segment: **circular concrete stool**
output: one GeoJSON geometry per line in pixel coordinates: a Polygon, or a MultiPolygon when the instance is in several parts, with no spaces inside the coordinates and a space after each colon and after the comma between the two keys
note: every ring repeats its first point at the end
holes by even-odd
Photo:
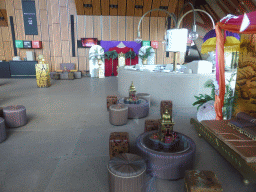
{"type": "Polygon", "coordinates": [[[12,106],[8,106],[3,109],[3,113],[6,125],[6,126],[11,128],[18,127],[25,125],[27,123],[26,108],[24,106],[20,105],[14,105],[12,106]]]}
{"type": "Polygon", "coordinates": [[[0,143],[4,141],[6,138],[6,133],[5,124],[5,120],[4,119],[0,117],[0,143]]]}
{"type": "Polygon", "coordinates": [[[109,114],[109,120],[111,124],[116,125],[123,125],[127,123],[128,119],[128,107],[123,104],[118,104],[116,105],[111,105],[109,109],[110,109],[109,114]]]}
{"type": "Polygon", "coordinates": [[[125,105],[128,106],[128,118],[131,119],[137,119],[147,117],[149,113],[149,105],[148,101],[147,101],[143,99],[141,99],[141,103],[139,104],[124,104],[124,98],[122,99],[120,99],[119,102],[120,103],[125,105]]]}
{"type": "Polygon", "coordinates": [[[149,105],[150,108],[150,94],[146,93],[137,93],[136,95],[139,99],[143,99],[148,101],[149,105]]]}
{"type": "Polygon", "coordinates": [[[74,72],[74,75],[75,79],[80,79],[81,77],[81,73],[82,75],[81,71],[76,71],[78,72],[74,72]]]}
{"type": "Polygon", "coordinates": [[[115,157],[110,160],[108,165],[109,181],[110,192],[141,192],[143,187],[146,173],[146,164],[144,160],[139,156],[134,154],[124,153],[121,154],[115,157]]]}

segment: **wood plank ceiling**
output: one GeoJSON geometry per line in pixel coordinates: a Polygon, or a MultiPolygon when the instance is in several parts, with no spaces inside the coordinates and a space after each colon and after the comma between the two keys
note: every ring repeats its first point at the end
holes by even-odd
{"type": "MultiPolygon", "coordinates": [[[[223,15],[231,14],[236,15],[240,15],[246,12],[250,12],[256,10],[256,5],[255,0],[75,0],[77,12],[78,15],[92,15],[115,16],[141,16],[151,9],[159,8],[164,9],[172,13],[178,14],[185,2],[191,2],[195,8],[204,10],[208,12],[213,18],[216,23],[223,17],[218,15],[216,9],[222,10],[223,15]],[[214,2],[215,6],[212,6],[214,2]]],[[[208,16],[204,14],[198,13],[204,23],[196,23],[202,26],[211,25],[211,21],[209,20],[208,16]]],[[[154,11],[146,15],[148,17],[164,17],[168,15],[163,12],[154,11]]],[[[187,11],[191,9],[188,5],[183,11],[187,11]]]]}

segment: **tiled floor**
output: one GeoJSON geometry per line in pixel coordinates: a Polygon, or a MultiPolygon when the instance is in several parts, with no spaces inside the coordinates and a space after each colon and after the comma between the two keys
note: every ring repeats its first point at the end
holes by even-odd
{"type": "MultiPolygon", "coordinates": [[[[125,131],[129,133],[132,151],[136,152],[135,142],[138,135],[142,133],[144,129],[144,119],[137,119],[129,120],[127,124],[123,126],[114,126],[109,123],[106,107],[106,96],[114,94],[118,95],[117,84],[117,77],[109,77],[104,79],[84,78],[71,81],[52,81],[52,86],[48,88],[37,88],[35,79],[0,79],[0,107],[16,104],[20,104],[26,107],[29,120],[28,124],[22,127],[7,130],[8,137],[6,141],[0,144],[0,191],[7,192],[58,192],[84,191],[87,192],[108,192],[108,178],[106,166],[109,160],[108,153],[108,141],[110,133],[116,131],[125,131]]],[[[173,113],[175,124],[174,129],[179,132],[183,133],[192,138],[195,142],[197,147],[196,152],[196,160],[194,169],[205,170],[211,170],[215,172],[221,183],[225,192],[251,192],[256,191],[256,184],[245,186],[242,182],[242,176],[215,150],[203,139],[199,139],[194,128],[189,122],[190,118],[196,116],[196,108],[175,108],[175,103],[173,113]]],[[[148,191],[171,192],[180,192],[184,191],[184,180],[173,181],[163,180],[147,177],[148,181],[152,184],[148,191]]],[[[150,115],[146,118],[159,119],[159,105],[153,105],[150,109],[150,115]]]]}

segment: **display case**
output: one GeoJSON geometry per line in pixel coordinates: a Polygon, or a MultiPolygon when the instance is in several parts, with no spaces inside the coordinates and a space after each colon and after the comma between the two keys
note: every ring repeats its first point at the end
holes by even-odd
{"type": "Polygon", "coordinates": [[[36,78],[36,75],[35,64],[37,64],[37,61],[10,61],[10,66],[11,78],[36,78]]]}

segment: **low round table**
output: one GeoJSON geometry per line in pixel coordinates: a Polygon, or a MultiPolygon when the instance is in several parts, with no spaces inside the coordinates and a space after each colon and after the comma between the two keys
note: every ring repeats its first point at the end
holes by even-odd
{"type": "Polygon", "coordinates": [[[3,109],[3,113],[6,125],[11,128],[19,127],[25,125],[27,123],[26,108],[22,105],[11,105],[13,106],[8,106],[3,109]]]}
{"type": "Polygon", "coordinates": [[[149,103],[149,108],[150,106],[150,94],[146,93],[137,93],[136,96],[140,99],[144,99],[148,101],[149,103]]]}
{"type": "Polygon", "coordinates": [[[158,131],[149,131],[151,132],[146,132],[138,136],[136,141],[136,145],[139,150],[139,154],[146,160],[147,166],[147,171],[152,177],[156,177],[162,179],[173,180],[182,179],[185,175],[185,171],[193,169],[194,159],[196,148],[194,141],[190,138],[183,134],[176,132],[180,139],[181,140],[179,149],[174,152],[169,152],[157,151],[153,149],[150,145],[149,138],[152,134],[158,131]]]}
{"type": "Polygon", "coordinates": [[[124,102],[124,98],[120,99],[118,103],[120,103],[126,105],[128,108],[128,118],[133,119],[133,118],[137,119],[147,117],[149,113],[149,102],[147,100],[141,99],[141,103],[137,104],[125,104],[124,102]]]}

